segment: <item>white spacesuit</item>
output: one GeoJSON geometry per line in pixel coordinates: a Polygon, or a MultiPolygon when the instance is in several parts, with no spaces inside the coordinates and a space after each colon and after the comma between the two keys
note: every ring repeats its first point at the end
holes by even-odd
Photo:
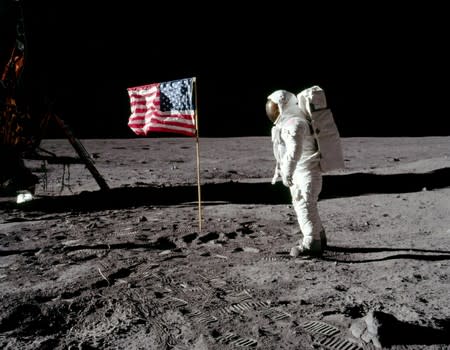
{"type": "Polygon", "coordinates": [[[278,90],[268,96],[266,111],[269,117],[274,124],[272,131],[273,150],[276,161],[276,168],[272,183],[276,182],[280,175],[284,185],[289,187],[292,199],[292,203],[295,210],[303,238],[298,244],[291,249],[291,256],[295,257],[301,254],[308,255],[320,255],[325,247],[326,239],[319,214],[317,204],[319,194],[322,188],[322,173],[320,167],[320,155],[317,143],[310,124],[304,112],[299,109],[297,96],[285,90],[278,90]]]}

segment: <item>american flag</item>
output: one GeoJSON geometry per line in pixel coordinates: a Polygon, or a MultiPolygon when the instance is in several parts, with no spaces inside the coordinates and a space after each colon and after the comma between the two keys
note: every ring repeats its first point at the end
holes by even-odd
{"type": "Polygon", "coordinates": [[[169,132],[178,133],[190,136],[196,136],[195,113],[195,107],[193,101],[193,86],[194,78],[184,79],[150,84],[127,89],[130,98],[131,114],[127,125],[138,135],[146,135],[151,132],[169,132]]]}

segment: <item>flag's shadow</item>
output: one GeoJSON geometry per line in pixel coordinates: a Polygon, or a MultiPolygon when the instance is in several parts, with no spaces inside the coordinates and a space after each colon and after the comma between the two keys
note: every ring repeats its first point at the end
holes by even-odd
{"type": "MultiPolygon", "coordinates": [[[[186,186],[144,187],[127,187],[115,188],[105,191],[83,192],[78,195],[42,197],[21,205],[22,209],[39,210],[48,212],[73,210],[87,211],[125,208],[149,205],[178,205],[183,203],[194,202],[198,200],[198,189],[196,185],[184,185],[186,186]]],[[[417,174],[401,174],[381,175],[366,173],[356,173],[340,175],[325,175],[323,179],[323,187],[320,199],[355,196],[380,193],[403,193],[437,189],[450,186],[450,168],[442,168],[429,173],[417,174]]],[[[201,185],[201,199],[205,204],[210,203],[257,204],[266,204],[270,205],[287,204],[291,202],[289,191],[280,183],[272,185],[268,182],[251,183],[245,182],[227,182],[225,183],[209,183],[201,185]]],[[[9,204],[2,203],[2,208],[9,204]]]]}

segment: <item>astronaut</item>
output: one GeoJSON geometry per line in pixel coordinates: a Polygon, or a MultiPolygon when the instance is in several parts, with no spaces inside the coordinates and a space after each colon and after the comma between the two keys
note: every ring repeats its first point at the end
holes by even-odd
{"type": "Polygon", "coordinates": [[[277,90],[268,96],[266,107],[266,114],[274,124],[272,128],[272,135],[273,150],[276,161],[275,173],[272,181],[272,185],[281,177],[283,184],[290,189],[292,202],[303,237],[290,251],[290,255],[294,257],[305,255],[320,256],[326,247],[326,237],[318,211],[318,198],[322,188],[322,172],[320,168],[320,154],[314,132],[305,112],[299,108],[296,95],[285,90],[277,90]]]}

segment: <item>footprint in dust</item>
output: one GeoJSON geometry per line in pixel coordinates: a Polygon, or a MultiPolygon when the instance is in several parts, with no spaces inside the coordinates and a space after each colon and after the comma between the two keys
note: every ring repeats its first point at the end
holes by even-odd
{"type": "Polygon", "coordinates": [[[212,240],[218,239],[219,238],[219,234],[216,232],[209,232],[211,233],[207,233],[207,234],[200,237],[197,239],[202,243],[206,243],[212,240]]]}
{"type": "Polygon", "coordinates": [[[190,233],[192,234],[188,234],[182,237],[183,241],[186,243],[190,243],[198,237],[198,234],[196,233],[190,233]]]}

